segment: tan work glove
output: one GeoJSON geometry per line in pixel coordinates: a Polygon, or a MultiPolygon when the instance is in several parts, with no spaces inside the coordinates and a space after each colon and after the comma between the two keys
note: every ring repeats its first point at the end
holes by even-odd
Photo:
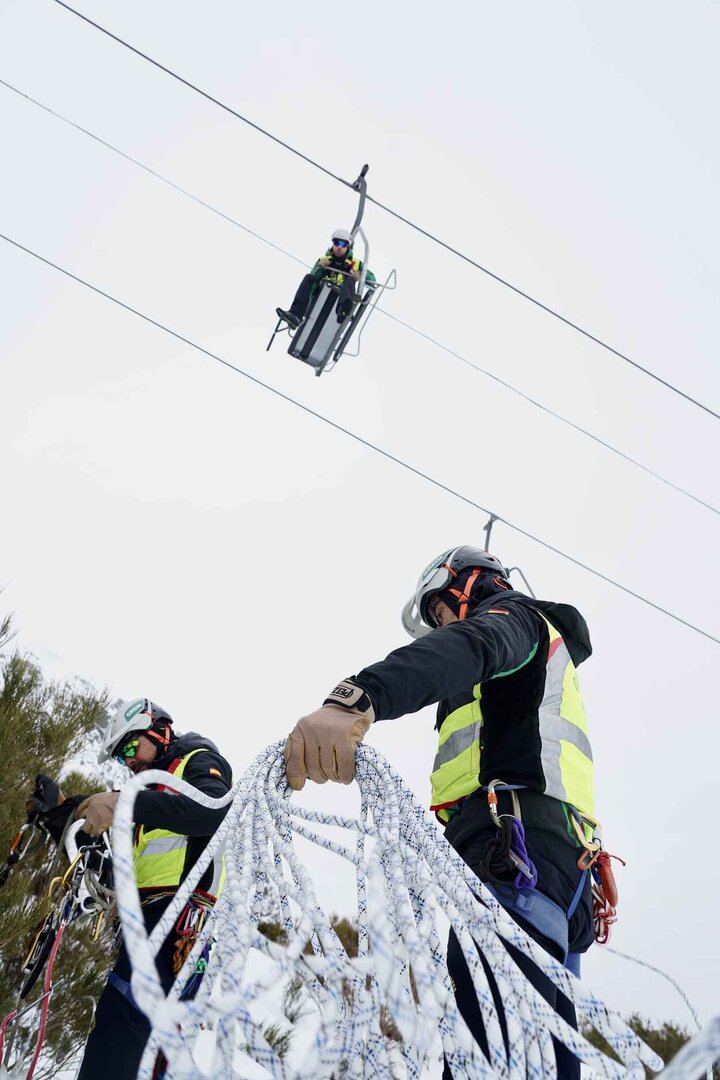
{"type": "Polygon", "coordinates": [[[118,792],[107,792],[90,796],[79,805],[75,813],[75,820],[85,820],[83,831],[92,836],[98,836],[111,827],[113,819],[115,808],[119,794],[118,792]]]}
{"type": "Polygon", "coordinates": [[[351,783],[355,775],[355,751],[375,718],[374,709],[366,692],[349,680],[344,680],[338,684],[328,696],[320,709],[300,719],[286,741],[284,751],[288,784],[295,790],[301,790],[307,777],[319,784],[330,780],[346,784],[351,783]]]}

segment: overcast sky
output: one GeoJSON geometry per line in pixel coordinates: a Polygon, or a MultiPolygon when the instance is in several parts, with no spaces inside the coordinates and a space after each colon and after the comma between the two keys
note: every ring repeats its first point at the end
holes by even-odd
{"type": "MultiPolygon", "coordinates": [[[[149,696],[173,713],[177,726],[212,736],[239,773],[265,744],[285,735],[341,679],[406,642],[398,615],[422,567],[447,546],[482,543],[485,515],[18,250],[0,241],[0,453],[3,507],[0,550],[3,609],[14,612],[20,640],[55,677],[80,676],[118,697],[149,696]]],[[[718,4],[706,2],[513,3],[308,5],[176,0],[85,1],[79,9],[349,180],[369,161],[369,192],[718,411],[718,180],[718,4]]],[[[361,354],[320,379],[277,344],[265,353],[276,306],[288,304],[302,272],[298,264],[0,85],[0,231],[548,542],[718,637],[718,516],[534,408],[472,368],[379,313],[368,326],[361,354]]],[[[589,622],[595,653],[581,669],[596,762],[598,812],[609,850],[624,857],[615,947],[663,968],[683,986],[704,1020],[718,1011],[718,645],[499,524],[491,546],[507,565],[520,565],[540,597],[576,604],[589,622]]],[[[356,210],[352,193],[48,0],[0,0],[0,78],[145,163],[303,261],[312,262],[356,210]]],[[[718,507],[718,421],[370,205],[364,219],[378,278],[397,267],[399,288],[383,302],[388,311],[718,507]]],[[[585,978],[619,1009],[690,1022],[679,995],[658,977],[594,948],[585,966],[585,978]]],[[[426,805],[435,740],[432,710],[373,728],[367,740],[387,755],[426,805]]],[[[350,913],[352,886],[309,854],[328,907],[350,913]]],[[[351,809],[357,793],[328,785],[301,796],[308,806],[351,809]]]]}

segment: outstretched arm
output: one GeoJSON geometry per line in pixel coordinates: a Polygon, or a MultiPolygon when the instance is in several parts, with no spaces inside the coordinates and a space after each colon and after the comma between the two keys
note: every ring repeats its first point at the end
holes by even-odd
{"type": "MultiPolygon", "coordinates": [[[[140,792],[135,802],[134,817],[135,823],[144,825],[148,829],[162,828],[178,834],[197,837],[212,835],[223,820],[229,807],[214,809],[201,806],[187,796],[170,792],[145,790],[140,792]]],[[[220,798],[228,792],[233,784],[230,766],[222,756],[211,751],[203,751],[194,756],[188,763],[183,776],[184,780],[203,793],[213,798],[220,798]]]]}
{"type": "Polygon", "coordinates": [[[285,744],[286,770],[290,786],[301,790],[307,777],[323,784],[327,779],[350,784],[354,775],[354,759],[357,746],[374,720],[395,718],[456,694],[479,682],[513,671],[531,659],[537,647],[541,631],[539,615],[523,605],[498,600],[497,606],[467,620],[447,625],[408,645],[395,650],[384,660],[365,668],[357,676],[339,683],[319,709],[298,721],[285,744]]]}
{"type": "Polygon", "coordinates": [[[461,622],[454,622],[390,653],[386,659],[363,669],[353,680],[367,692],[375,708],[376,720],[397,718],[454,695],[469,687],[520,667],[530,659],[538,643],[541,630],[540,617],[525,605],[499,599],[495,608],[461,622]]]}

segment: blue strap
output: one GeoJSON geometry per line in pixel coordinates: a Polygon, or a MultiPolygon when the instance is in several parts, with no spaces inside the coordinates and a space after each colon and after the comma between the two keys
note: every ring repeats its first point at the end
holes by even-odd
{"type": "Polygon", "coordinates": [[[557,904],[537,889],[518,891],[512,888],[506,893],[503,886],[485,885],[503,907],[518,914],[545,937],[561,949],[564,964],[568,954],[568,921],[565,911],[557,904]]]}
{"type": "Polygon", "coordinates": [[[130,983],[123,979],[112,969],[108,977],[108,984],[113,986],[135,1009],[145,1015],[134,997],[130,983]]]}
{"type": "Polygon", "coordinates": [[[565,967],[579,979],[581,976],[581,954],[576,952],[569,952],[565,962],[565,967]]]}
{"type": "Polygon", "coordinates": [[[579,882],[574,895],[567,912],[567,918],[569,923],[582,897],[587,876],[589,872],[588,870],[584,870],[581,875],[579,882]]]}
{"type": "Polygon", "coordinates": [[[563,963],[575,974],[579,974],[579,954],[568,953],[569,939],[568,924],[581,899],[588,871],[584,871],[581,876],[573,898],[567,912],[543,893],[535,889],[519,891],[509,886],[496,886],[486,883],[486,886],[503,907],[520,915],[537,930],[561,949],[563,956],[563,963]],[[571,963],[573,956],[578,959],[571,963]],[[577,966],[577,972],[572,964],[577,966]]]}

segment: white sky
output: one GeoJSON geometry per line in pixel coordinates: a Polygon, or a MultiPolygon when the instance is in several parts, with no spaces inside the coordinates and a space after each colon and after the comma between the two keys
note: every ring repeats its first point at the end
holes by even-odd
{"type": "MultiPolygon", "coordinates": [[[[198,729],[216,740],[239,773],[265,744],[284,735],[335,683],[405,642],[398,615],[422,567],[444,547],[483,541],[484,516],[6,244],[0,242],[0,450],[3,516],[0,564],[4,608],[14,612],[22,641],[55,676],[80,675],[122,697],[147,694],[172,712],[180,729],[198,729]]],[[[258,5],[100,0],[79,5],[87,14],[350,180],[368,160],[370,191],[717,410],[720,404],[718,286],[717,4],[654,2],[470,4],[258,5]]],[[[319,379],[277,345],[265,354],[276,305],[289,303],[300,274],[297,265],[1,86],[0,230],[717,636],[719,519],[380,315],[369,326],[360,358],[319,379]]],[[[500,525],[492,546],[508,565],[521,565],[539,596],[576,604],[589,621],[596,654],[581,670],[597,765],[598,806],[608,848],[626,858],[615,946],[666,969],[684,987],[704,1020],[717,1011],[717,646],[500,525]]],[[[0,0],[0,77],[151,166],[309,263],[323,250],[333,228],[352,223],[356,201],[346,190],[47,0],[0,0]]],[[[397,266],[399,283],[386,308],[717,506],[718,422],[369,205],[365,220],[377,275],[397,266]]],[[[679,995],[656,977],[594,948],[584,970],[592,985],[620,1009],[689,1022],[679,995]]],[[[370,736],[426,803],[434,746],[433,717],[430,711],[374,728],[370,736]]],[[[351,888],[314,862],[328,907],[349,912],[351,888]]],[[[325,786],[302,798],[324,809],[352,807],[354,792],[325,786]]]]}

